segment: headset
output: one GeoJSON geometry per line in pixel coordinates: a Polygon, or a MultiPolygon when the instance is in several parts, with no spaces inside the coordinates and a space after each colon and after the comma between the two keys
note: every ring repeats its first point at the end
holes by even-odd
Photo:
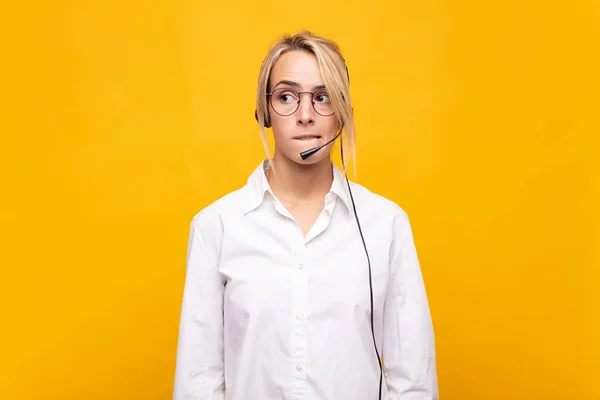
{"type": "MultiPolygon", "coordinates": [[[[381,400],[382,390],[383,367],[381,358],[377,346],[374,333],[373,310],[373,300],[372,277],[371,264],[369,255],[366,244],[358,217],[355,203],[346,170],[343,153],[343,143],[340,137],[340,145],[341,159],[347,184],[358,229],[363,245],[367,259],[369,275],[370,301],[370,321],[373,343],[379,366],[380,371],[379,386],[379,400],[381,400]]],[[[303,161],[321,149],[336,140],[342,132],[344,126],[342,121],[342,125],[339,131],[335,137],[324,144],[319,146],[302,152],[300,155],[303,161]]],[[[270,116],[268,112],[264,117],[262,125],[266,128],[270,128],[271,126],[270,116]]],[[[347,76],[348,82],[350,82],[349,72],[344,59],[344,64],[347,76]]],[[[255,118],[259,124],[257,110],[255,110],[255,118]]]]}

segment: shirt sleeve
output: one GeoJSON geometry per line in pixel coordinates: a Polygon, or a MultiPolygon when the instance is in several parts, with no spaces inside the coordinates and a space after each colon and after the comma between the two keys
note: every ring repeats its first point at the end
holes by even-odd
{"type": "Polygon", "coordinates": [[[181,309],[173,396],[173,400],[217,400],[225,398],[223,338],[223,302],[224,284],[218,269],[219,246],[218,241],[219,233],[213,224],[202,223],[201,218],[194,218],[191,224],[187,252],[185,282],[181,309]]]}
{"type": "Polygon", "coordinates": [[[438,392],[434,335],[426,292],[409,220],[403,209],[396,217],[394,223],[394,237],[391,249],[390,279],[384,307],[382,356],[384,367],[384,375],[388,388],[389,400],[438,400],[438,392]]]}

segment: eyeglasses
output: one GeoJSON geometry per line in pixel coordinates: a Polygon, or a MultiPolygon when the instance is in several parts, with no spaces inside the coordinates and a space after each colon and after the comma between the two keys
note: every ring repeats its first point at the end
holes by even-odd
{"type": "Polygon", "coordinates": [[[271,106],[276,113],[282,116],[288,116],[294,114],[299,107],[302,94],[310,94],[312,97],[311,102],[314,109],[320,116],[329,116],[335,114],[327,91],[323,90],[312,92],[298,92],[292,89],[286,88],[279,88],[270,93],[267,93],[267,98],[270,99],[271,106]]]}

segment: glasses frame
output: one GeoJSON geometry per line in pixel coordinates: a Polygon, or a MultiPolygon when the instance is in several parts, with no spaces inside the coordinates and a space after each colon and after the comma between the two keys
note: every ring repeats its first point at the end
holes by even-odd
{"type": "Polygon", "coordinates": [[[314,97],[316,93],[322,93],[323,88],[313,92],[307,91],[299,92],[293,89],[287,88],[279,88],[271,92],[266,92],[267,99],[272,108],[275,113],[281,116],[290,116],[294,114],[299,108],[301,101],[301,94],[311,94],[311,103],[313,108],[317,114],[324,117],[328,117],[334,115],[335,111],[330,114],[322,114],[316,109],[315,104],[314,97]],[[286,114],[282,114],[276,111],[272,103],[272,97],[274,93],[279,90],[282,90],[294,92],[298,95],[298,99],[296,107],[292,113],[286,114]]]}

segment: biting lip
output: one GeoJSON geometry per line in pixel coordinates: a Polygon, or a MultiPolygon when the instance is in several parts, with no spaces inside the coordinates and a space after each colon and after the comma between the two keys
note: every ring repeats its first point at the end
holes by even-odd
{"type": "Polygon", "coordinates": [[[303,134],[305,135],[301,135],[293,137],[293,139],[300,140],[320,139],[323,137],[321,135],[311,134],[303,134]]]}

